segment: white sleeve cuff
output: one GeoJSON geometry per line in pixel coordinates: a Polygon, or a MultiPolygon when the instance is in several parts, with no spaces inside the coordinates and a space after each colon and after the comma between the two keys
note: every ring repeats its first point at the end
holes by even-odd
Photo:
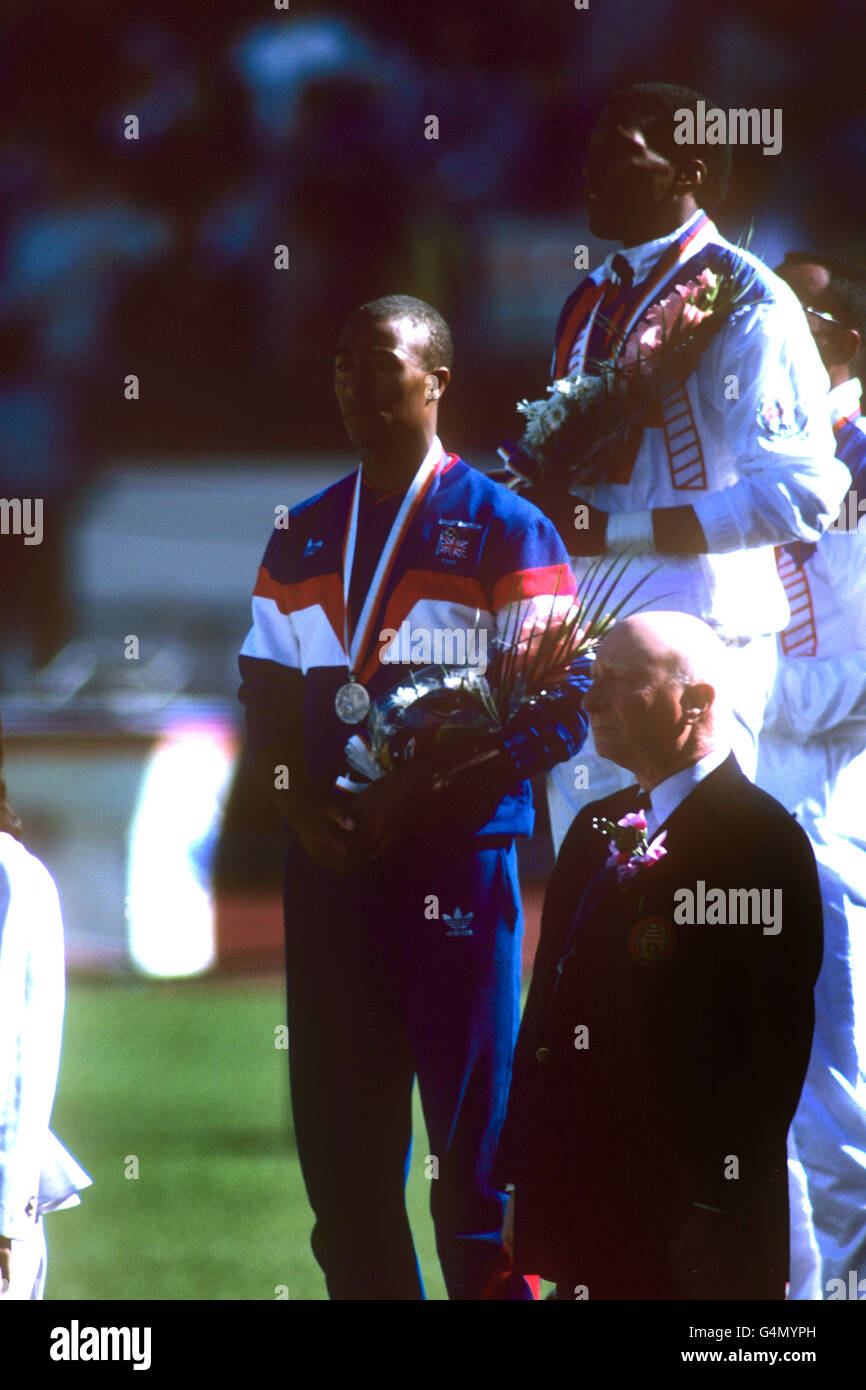
{"type": "Polygon", "coordinates": [[[630,548],[638,552],[646,552],[654,549],[652,510],[615,513],[608,514],[606,537],[607,548],[611,550],[630,548]]]}

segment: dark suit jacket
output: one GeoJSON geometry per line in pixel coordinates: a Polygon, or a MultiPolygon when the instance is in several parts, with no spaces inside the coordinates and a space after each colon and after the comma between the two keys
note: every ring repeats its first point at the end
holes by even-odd
{"type": "Polygon", "coordinates": [[[590,1298],[686,1297],[669,1273],[668,1242],[697,1203],[718,1209],[740,1275],[719,1297],[783,1297],[788,1265],[787,1133],[808,1063],[814,1018],[812,991],[821,960],[822,915],[812,847],[796,822],[778,803],[747,781],[732,756],[693,790],[667,821],[666,856],[621,886],[613,869],[605,869],[609,840],[591,826],[594,815],[615,821],[636,805],[637,787],[588,806],[578,815],[564,842],[546,895],[538,955],[517,1046],[508,1112],[496,1164],[496,1180],[516,1183],[515,1257],[520,1270],[586,1285],[590,1298]],[[762,923],[686,923],[679,888],[699,894],[698,880],[712,890],[747,888],[781,890],[781,931],[765,934],[762,923]]]}

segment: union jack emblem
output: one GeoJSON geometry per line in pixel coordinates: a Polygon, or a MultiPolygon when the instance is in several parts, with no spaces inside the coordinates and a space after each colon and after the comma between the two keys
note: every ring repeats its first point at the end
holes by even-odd
{"type": "Polygon", "coordinates": [[[441,556],[455,560],[466,558],[468,549],[468,537],[461,537],[455,527],[444,527],[440,533],[434,553],[436,557],[441,556]]]}

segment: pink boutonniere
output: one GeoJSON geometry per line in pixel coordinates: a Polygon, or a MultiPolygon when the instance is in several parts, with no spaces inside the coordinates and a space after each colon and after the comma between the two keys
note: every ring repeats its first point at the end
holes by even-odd
{"type": "Polygon", "coordinates": [[[618,883],[624,884],[637,874],[639,870],[656,862],[668,853],[664,845],[667,832],[663,830],[652,842],[648,842],[646,817],[642,811],[627,814],[615,823],[604,818],[594,818],[593,827],[609,837],[609,847],[610,853],[605,866],[616,868],[618,883]]]}

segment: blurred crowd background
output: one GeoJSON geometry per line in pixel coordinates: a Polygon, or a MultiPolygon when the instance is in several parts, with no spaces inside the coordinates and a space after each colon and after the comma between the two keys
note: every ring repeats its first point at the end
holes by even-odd
{"type": "MultiPolygon", "coordinates": [[[[330,357],[343,320],[358,303],[392,291],[415,294],[435,304],[454,326],[457,371],[441,417],[445,442],[481,467],[494,466],[496,444],[516,429],[515,400],[543,392],[557,312],[578,278],[573,248],[586,243],[592,266],[611,248],[593,242],[583,219],[579,177],[587,137],[608,93],[631,80],[666,80],[695,87],[720,106],[782,109],[782,153],[737,148],[730,199],[717,220],[733,240],[753,222],[752,249],[773,264],[792,246],[864,256],[863,18],[858,4],[727,3],[713,8],[675,0],[594,0],[583,10],[568,0],[351,0],[294,0],[284,9],[264,0],[153,0],[145,7],[104,0],[4,0],[0,58],[0,493],[45,500],[45,538],[39,546],[0,536],[0,698],[10,737],[56,732],[60,754],[73,727],[152,738],[186,699],[206,703],[206,729],[218,718],[227,765],[240,738],[234,659],[247,625],[249,595],[276,504],[297,502],[351,467],[332,394],[330,357]],[[275,269],[274,247],[288,247],[289,269],[275,269]],[[124,640],[139,637],[141,655],[130,661],[124,640]],[[139,379],[137,400],[123,390],[131,373],[139,379]]],[[[253,862],[259,826],[245,811],[234,823],[250,830],[236,858],[253,862]]],[[[42,815],[48,852],[52,797],[44,790],[42,815]]],[[[203,864],[200,836],[190,853],[203,864]]]]}
{"type": "Polygon", "coordinates": [[[248,0],[153,0],[143,8],[106,0],[65,0],[62,6],[7,1],[0,69],[4,93],[0,156],[3,233],[0,290],[4,380],[45,392],[26,437],[62,487],[110,454],[335,447],[341,441],[330,400],[329,358],[346,311],[360,300],[401,288],[431,299],[454,325],[463,390],[453,424],[463,447],[490,447],[508,420],[511,396],[489,372],[501,357],[542,377],[553,326],[544,311],[575,279],[570,246],[583,225],[578,176],[587,135],[609,90],[632,80],[678,80],[706,92],[718,105],[782,108],[784,148],[776,158],[739,148],[731,196],[721,220],[734,234],[754,217],[756,245],[773,255],[790,242],[830,241],[842,253],[863,243],[866,112],[862,99],[863,23],[861,7],[738,3],[709,7],[672,0],[596,0],[581,12],[568,0],[439,0],[432,5],[393,0],[292,0],[291,10],[248,0]],[[137,411],[125,410],[117,376],[135,370],[145,384],[137,411]],[[291,270],[274,274],[273,245],[290,247],[291,270]],[[546,284],[545,304],[535,305],[526,276],[546,284]],[[439,119],[439,139],[423,138],[428,113],[439,119]],[[138,117],[139,139],[125,139],[124,117],[138,117]]]}

